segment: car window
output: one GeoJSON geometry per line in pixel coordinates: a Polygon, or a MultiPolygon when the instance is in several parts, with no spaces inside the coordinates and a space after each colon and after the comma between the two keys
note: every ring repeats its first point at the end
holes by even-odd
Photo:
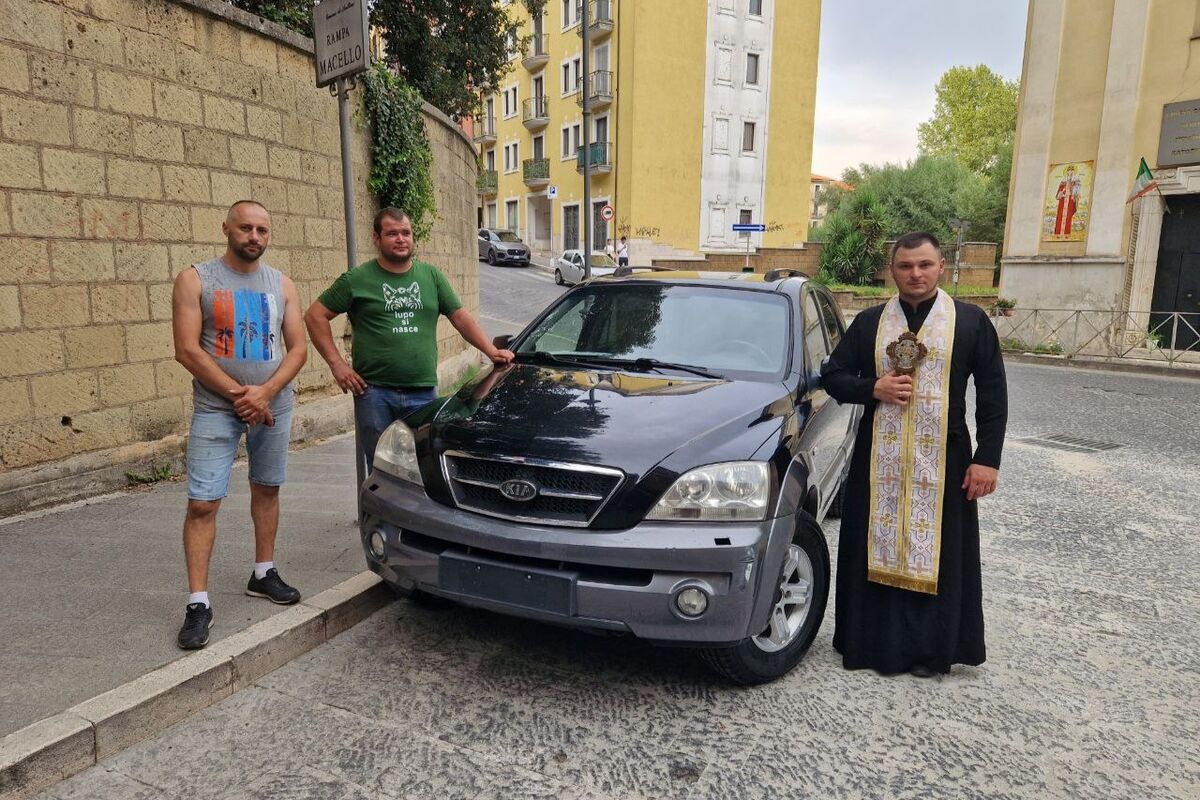
{"type": "Polygon", "coordinates": [[[835,349],[841,338],[842,332],[839,316],[833,306],[832,300],[825,294],[816,294],[820,308],[822,320],[826,331],[831,353],[835,349]]]}
{"type": "Polygon", "coordinates": [[[519,352],[545,351],[549,353],[604,356],[625,359],[649,358],[704,367],[722,374],[737,373],[756,378],[777,377],[786,369],[790,347],[790,308],[785,297],[774,293],[695,286],[605,285],[571,293],[520,343],[519,352]]]}
{"type": "Polygon", "coordinates": [[[522,240],[511,231],[503,231],[496,234],[499,241],[513,243],[518,243],[522,240]]]}
{"type": "Polygon", "coordinates": [[[481,229],[478,233],[479,238],[482,239],[488,239],[488,236],[486,230],[481,229]]]}
{"type": "MultiPolygon", "coordinates": [[[[592,267],[607,268],[615,269],[617,266],[616,262],[610,257],[604,254],[592,254],[590,263],[592,267]]],[[[580,259],[580,263],[582,263],[582,256],[580,259]]]]}
{"type": "Polygon", "coordinates": [[[823,320],[817,306],[814,293],[806,291],[803,310],[804,341],[808,367],[809,371],[819,369],[824,359],[829,353],[825,340],[823,320]]]}
{"type": "Polygon", "coordinates": [[[572,253],[569,258],[572,264],[578,266],[582,264],[582,257],[575,253],[572,253]]]}

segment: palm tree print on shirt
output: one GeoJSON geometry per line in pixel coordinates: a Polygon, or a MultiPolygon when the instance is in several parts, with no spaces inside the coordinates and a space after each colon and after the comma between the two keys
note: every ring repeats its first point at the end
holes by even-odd
{"type": "Polygon", "coordinates": [[[246,290],[215,290],[213,294],[214,356],[220,359],[230,359],[260,361],[274,361],[279,317],[275,297],[271,294],[246,290]]]}

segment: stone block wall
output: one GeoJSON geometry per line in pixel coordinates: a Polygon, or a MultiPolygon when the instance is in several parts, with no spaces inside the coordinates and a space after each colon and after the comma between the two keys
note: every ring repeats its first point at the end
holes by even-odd
{"type": "MultiPolygon", "coordinates": [[[[265,260],[295,279],[304,308],[346,266],[337,105],[326,89],[315,89],[310,41],[214,0],[0,0],[0,221],[0,473],[186,432],[190,411],[190,376],[172,359],[171,281],[182,269],[225,250],[220,225],[229,204],[243,198],[261,201],[272,213],[274,233],[265,260]]],[[[478,279],[474,248],[475,160],[471,144],[452,122],[427,106],[426,121],[434,153],[439,219],[420,256],[443,267],[470,310],[478,309],[478,279]]],[[[376,206],[367,189],[369,134],[356,126],[353,147],[358,250],[362,259],[372,256],[370,221],[376,206]]],[[[296,381],[303,399],[335,392],[324,363],[311,347],[309,363],[296,381]]],[[[443,359],[462,365],[465,346],[449,326],[439,331],[443,359]]]]}

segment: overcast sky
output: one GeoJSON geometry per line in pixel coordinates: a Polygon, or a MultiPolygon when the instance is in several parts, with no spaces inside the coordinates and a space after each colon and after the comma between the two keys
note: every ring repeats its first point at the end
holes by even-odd
{"type": "Polygon", "coordinates": [[[931,116],[934,103],[934,87],[942,73],[951,66],[983,63],[1010,80],[1020,78],[1028,0],[825,0],[822,4],[819,71],[812,171],[837,178],[845,168],[864,162],[905,161],[917,155],[917,125],[931,116]]]}

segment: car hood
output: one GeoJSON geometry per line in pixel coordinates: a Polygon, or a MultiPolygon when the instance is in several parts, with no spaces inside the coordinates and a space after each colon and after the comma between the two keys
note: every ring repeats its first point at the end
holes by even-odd
{"type": "Polygon", "coordinates": [[[603,369],[574,369],[526,364],[518,364],[486,374],[462,388],[454,397],[409,421],[416,427],[426,427],[427,440],[435,451],[462,450],[484,455],[520,456],[614,467],[637,479],[668,457],[680,453],[675,469],[686,469],[701,463],[749,458],[792,409],[791,398],[782,382],[752,382],[603,369]]]}

